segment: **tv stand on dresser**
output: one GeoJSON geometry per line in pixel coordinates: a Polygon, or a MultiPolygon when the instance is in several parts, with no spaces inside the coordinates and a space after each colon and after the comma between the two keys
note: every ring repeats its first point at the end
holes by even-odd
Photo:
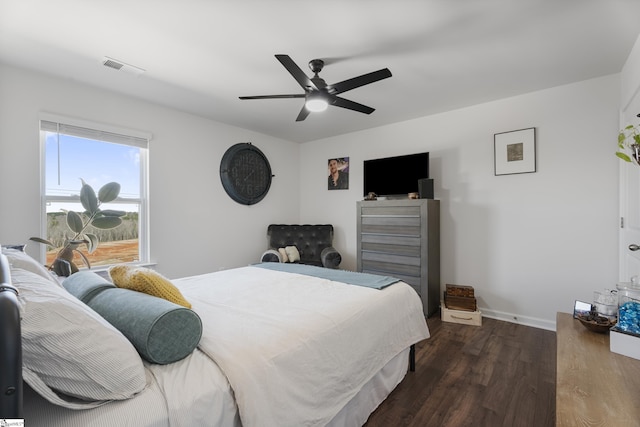
{"type": "Polygon", "coordinates": [[[357,204],[357,271],[385,275],[396,277],[411,285],[421,297],[424,313],[427,317],[438,311],[440,299],[440,201],[431,199],[404,199],[394,200],[360,201],[357,204]]]}
{"type": "Polygon", "coordinates": [[[557,337],[556,426],[609,426],[613,427],[632,426],[640,426],[640,360],[635,359],[611,352],[609,345],[609,334],[596,333],[588,330],[569,313],[558,313],[556,325],[557,337]]]}

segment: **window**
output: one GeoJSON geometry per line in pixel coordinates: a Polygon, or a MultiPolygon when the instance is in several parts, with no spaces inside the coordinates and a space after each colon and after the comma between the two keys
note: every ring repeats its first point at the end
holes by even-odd
{"type": "MultiPolygon", "coordinates": [[[[149,135],[135,131],[129,131],[72,119],[41,115],[40,132],[42,158],[43,232],[48,240],[59,248],[63,245],[66,238],[72,237],[73,233],[66,224],[66,211],[74,211],[82,215],[84,209],[80,201],[80,191],[83,181],[92,186],[96,193],[104,185],[110,182],[118,182],[121,188],[118,198],[101,206],[101,209],[126,211],[121,225],[113,229],[101,230],[93,228],[86,230],[98,237],[99,243],[95,251],[89,255],[84,244],[79,248],[93,267],[109,265],[122,262],[149,262],[147,193],[147,156],[149,135]]],[[[42,248],[46,260],[45,264],[50,265],[55,258],[57,251],[54,247],[42,248]]],[[[73,262],[79,267],[85,266],[83,261],[77,253],[73,262]]]]}

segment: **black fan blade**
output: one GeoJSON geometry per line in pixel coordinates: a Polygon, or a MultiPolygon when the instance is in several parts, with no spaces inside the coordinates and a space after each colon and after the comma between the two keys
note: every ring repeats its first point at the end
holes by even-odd
{"type": "Polygon", "coordinates": [[[287,55],[280,54],[275,56],[287,70],[295,79],[305,90],[315,89],[316,90],[318,89],[308,76],[299,68],[291,58],[287,55]]]}
{"type": "Polygon", "coordinates": [[[251,96],[241,96],[238,98],[242,100],[257,99],[280,99],[301,98],[305,98],[306,94],[286,94],[284,95],[273,95],[251,96]]]}
{"type": "Polygon", "coordinates": [[[299,114],[296,119],[296,121],[301,121],[305,120],[310,113],[310,112],[306,107],[304,104],[299,114]]]}
{"type": "Polygon", "coordinates": [[[334,84],[327,86],[328,92],[332,94],[339,94],[356,88],[362,86],[387,78],[392,76],[392,75],[389,69],[386,68],[356,77],[334,84]]]}
{"type": "Polygon", "coordinates": [[[334,96],[331,102],[331,105],[343,108],[352,110],[366,114],[371,114],[375,109],[340,97],[334,96]]]}

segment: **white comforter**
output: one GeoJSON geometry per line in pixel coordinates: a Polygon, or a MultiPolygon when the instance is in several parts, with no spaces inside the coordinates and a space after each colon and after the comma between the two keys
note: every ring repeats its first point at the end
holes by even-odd
{"type": "Polygon", "coordinates": [[[199,347],[220,366],[233,388],[243,426],[325,426],[372,376],[397,354],[410,345],[429,337],[420,299],[413,289],[405,283],[398,283],[381,290],[345,284],[303,275],[267,270],[255,266],[179,279],[174,281],[202,319],[204,333],[199,347]]]}

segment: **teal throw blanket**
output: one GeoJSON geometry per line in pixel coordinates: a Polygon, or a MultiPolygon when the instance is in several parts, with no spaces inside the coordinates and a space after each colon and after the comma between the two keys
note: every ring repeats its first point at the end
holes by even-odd
{"type": "Polygon", "coordinates": [[[400,279],[388,276],[381,276],[372,274],[325,268],[310,265],[290,263],[276,263],[270,262],[266,263],[255,264],[253,266],[273,270],[287,272],[312,276],[349,284],[377,289],[382,289],[394,283],[400,281],[400,279]]]}

